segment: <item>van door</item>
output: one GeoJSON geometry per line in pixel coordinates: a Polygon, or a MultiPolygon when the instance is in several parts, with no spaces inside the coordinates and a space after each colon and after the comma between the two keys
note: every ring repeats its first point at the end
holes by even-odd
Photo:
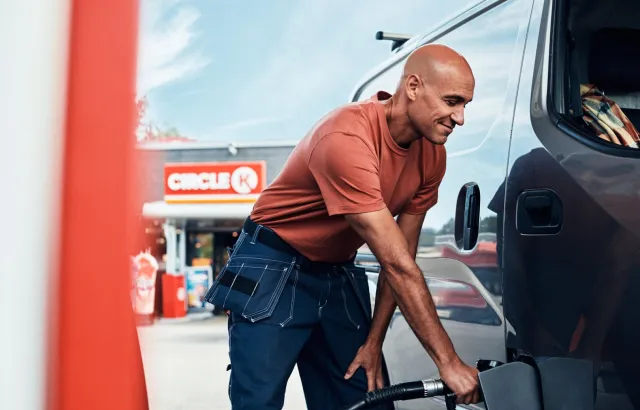
{"type": "Polygon", "coordinates": [[[640,150],[631,142],[633,130],[627,119],[639,130],[640,86],[640,58],[628,58],[626,51],[640,47],[640,2],[627,0],[581,1],[536,1],[524,60],[511,145],[508,181],[495,193],[494,202],[504,204],[504,312],[516,332],[507,341],[510,353],[531,356],[539,362],[546,409],[640,409],[640,358],[636,348],[640,343],[640,311],[637,306],[640,295],[640,211],[640,150]],[[572,373],[567,370],[578,359],[592,363],[572,373]],[[623,137],[622,123],[631,137],[626,143],[623,137]],[[564,370],[547,364],[566,363],[564,370]],[[532,196],[540,199],[527,203],[532,196]]]}
{"type": "MultiPolygon", "coordinates": [[[[448,45],[467,59],[474,73],[476,85],[473,101],[466,108],[464,125],[456,128],[447,143],[447,171],[440,187],[438,203],[427,214],[417,259],[430,289],[439,315],[458,352],[466,363],[474,366],[478,359],[505,360],[504,334],[508,324],[504,319],[500,303],[502,297],[499,256],[497,246],[500,237],[497,218],[502,212],[502,203],[491,202],[493,195],[505,180],[513,112],[532,0],[487,1],[471,9],[423,39],[420,44],[433,42],[448,45]],[[468,186],[474,186],[478,228],[471,242],[464,246],[461,236],[456,234],[456,224],[465,216],[458,206],[459,195],[468,186]]],[[[398,310],[391,322],[384,345],[384,352],[391,383],[438,377],[437,369],[398,310]]],[[[381,89],[393,93],[399,81],[403,66],[402,59],[377,75],[356,93],[358,99],[366,99],[381,89]]],[[[442,408],[443,403],[439,398],[396,403],[398,409],[442,408]]]]}

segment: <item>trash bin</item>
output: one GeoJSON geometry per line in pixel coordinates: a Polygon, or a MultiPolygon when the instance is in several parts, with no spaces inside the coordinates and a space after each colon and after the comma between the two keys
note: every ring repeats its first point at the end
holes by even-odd
{"type": "Polygon", "coordinates": [[[185,279],[184,275],[174,275],[165,273],[162,277],[162,286],[163,316],[166,318],[177,318],[186,316],[186,311],[185,300],[186,296],[185,283],[185,279]]]}

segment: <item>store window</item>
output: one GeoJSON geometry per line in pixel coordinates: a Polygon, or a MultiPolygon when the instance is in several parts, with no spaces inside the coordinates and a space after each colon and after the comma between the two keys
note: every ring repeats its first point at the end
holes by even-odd
{"type": "Polygon", "coordinates": [[[201,266],[212,265],[213,261],[214,245],[213,247],[214,233],[188,233],[187,252],[187,259],[186,264],[189,266],[201,266]]]}

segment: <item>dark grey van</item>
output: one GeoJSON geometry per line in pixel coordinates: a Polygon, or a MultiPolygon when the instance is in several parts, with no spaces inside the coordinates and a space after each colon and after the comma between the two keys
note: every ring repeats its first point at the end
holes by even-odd
{"type": "MultiPolygon", "coordinates": [[[[544,409],[640,410],[640,154],[637,131],[640,127],[640,0],[488,0],[479,2],[442,25],[420,35],[389,37],[395,42],[390,58],[365,76],[352,93],[351,101],[366,99],[379,90],[394,91],[406,57],[415,47],[432,42],[449,45],[467,58],[476,76],[475,100],[466,108],[464,126],[458,127],[447,143],[448,162],[437,205],[427,215],[418,258],[441,318],[461,356],[470,364],[481,358],[509,363],[525,363],[533,369],[536,382],[528,388],[544,409]]],[[[383,351],[391,384],[438,377],[437,370],[398,310],[388,329],[383,351]]],[[[444,409],[441,398],[396,402],[396,409],[444,409]]],[[[371,291],[375,292],[377,272],[375,258],[364,253],[358,260],[369,268],[371,291]]],[[[513,390],[502,388],[505,399],[513,390]]],[[[458,408],[484,408],[483,404],[458,408]]]]}

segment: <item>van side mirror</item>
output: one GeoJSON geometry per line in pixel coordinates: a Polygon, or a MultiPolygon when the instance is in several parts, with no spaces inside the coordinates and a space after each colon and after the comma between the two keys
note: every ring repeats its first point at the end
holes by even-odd
{"type": "Polygon", "coordinates": [[[464,184],[458,194],[455,219],[455,241],[459,249],[464,250],[470,250],[474,248],[477,242],[479,230],[480,191],[478,186],[474,181],[464,184]]]}

